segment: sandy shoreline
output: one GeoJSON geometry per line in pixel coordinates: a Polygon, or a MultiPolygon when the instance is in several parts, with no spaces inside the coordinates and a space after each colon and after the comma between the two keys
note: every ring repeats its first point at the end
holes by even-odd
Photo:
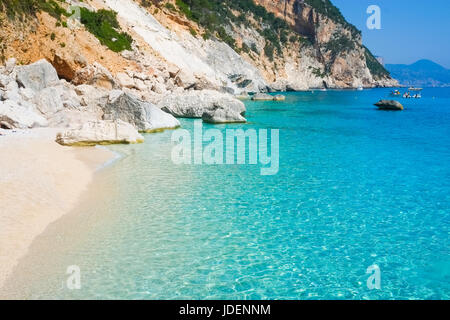
{"type": "Polygon", "coordinates": [[[97,148],[76,148],[62,147],[53,141],[57,130],[53,129],[39,129],[37,130],[19,131],[15,133],[0,136],[0,284],[0,289],[20,259],[25,256],[33,240],[44,231],[48,225],[72,210],[75,206],[80,196],[88,187],[97,168],[114,158],[114,154],[105,149],[97,148]]]}

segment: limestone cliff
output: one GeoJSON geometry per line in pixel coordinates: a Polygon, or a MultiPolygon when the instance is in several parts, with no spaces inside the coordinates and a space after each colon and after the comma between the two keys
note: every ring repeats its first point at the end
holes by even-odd
{"type": "MultiPolygon", "coordinates": [[[[391,86],[396,84],[395,80],[392,80],[388,73],[362,44],[361,32],[347,22],[338,9],[328,0],[256,0],[254,1],[287,22],[295,32],[307,38],[310,42],[310,47],[303,47],[296,59],[299,70],[302,64],[308,63],[304,58],[316,59],[320,65],[317,69],[313,66],[308,67],[317,78],[322,78],[324,86],[333,87],[356,87],[360,85],[368,87],[375,86],[391,86]]],[[[287,82],[302,86],[310,84],[302,82],[291,72],[287,74],[287,82]]],[[[289,62],[284,67],[292,68],[289,62]]],[[[288,61],[284,55],[284,61],[288,61]]]]}
{"type": "Polygon", "coordinates": [[[117,78],[120,85],[145,100],[158,100],[158,95],[179,90],[212,89],[234,93],[245,91],[302,90],[321,87],[340,88],[388,86],[397,84],[363,45],[360,32],[346,21],[329,0],[241,0],[237,1],[219,0],[70,0],[64,1],[26,0],[19,2],[20,6],[12,6],[15,2],[0,0],[0,58],[4,60],[14,56],[21,63],[26,64],[45,58],[53,64],[61,78],[72,81],[80,70],[94,63],[99,63],[105,67],[117,78]],[[82,8],[80,25],[70,26],[71,16],[67,12],[72,7],[82,8]],[[104,33],[103,23],[108,24],[109,29],[104,33]],[[32,18],[23,19],[23,12],[32,18]]]}
{"type": "Polygon", "coordinates": [[[232,79],[240,79],[240,87],[251,91],[257,87],[261,88],[261,80],[253,70],[249,75],[250,66],[236,68],[232,70],[217,70],[243,60],[256,67],[266,84],[267,90],[303,90],[320,87],[337,88],[345,88],[391,86],[398,84],[363,45],[360,31],[346,21],[337,8],[328,0],[245,0],[235,1],[213,0],[178,0],[174,1],[160,1],[159,5],[162,9],[158,17],[168,29],[175,30],[184,40],[192,36],[199,42],[195,47],[208,47],[209,64],[216,72],[221,71],[232,79]],[[211,49],[211,44],[218,41],[225,43],[241,56],[242,60],[235,57],[227,59],[218,58],[220,64],[214,65],[215,57],[223,57],[223,50],[215,45],[211,49]],[[257,85],[252,84],[252,80],[257,80],[257,85]],[[250,84],[248,88],[242,84],[250,84]],[[184,28],[185,34],[181,35],[184,28]],[[161,19],[164,14],[166,18],[161,19]]]}

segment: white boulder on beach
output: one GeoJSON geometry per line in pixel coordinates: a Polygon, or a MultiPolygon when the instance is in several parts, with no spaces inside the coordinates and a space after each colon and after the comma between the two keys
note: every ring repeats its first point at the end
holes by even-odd
{"type": "Polygon", "coordinates": [[[59,83],[59,79],[57,73],[55,69],[49,62],[43,59],[29,65],[21,66],[16,67],[17,73],[17,82],[22,86],[26,88],[30,88],[34,90],[34,91],[38,91],[48,87],[56,85],[59,83]]]}
{"type": "Polygon", "coordinates": [[[108,101],[103,108],[104,114],[103,119],[107,119],[111,120],[120,119],[133,125],[138,131],[147,133],[167,129],[171,129],[179,127],[180,125],[179,121],[170,114],[166,113],[150,103],[142,101],[131,95],[120,90],[112,90],[109,95],[108,101]]]}
{"type": "Polygon", "coordinates": [[[0,68],[0,126],[4,129],[26,129],[45,126],[69,129],[63,134],[59,135],[58,140],[62,144],[69,145],[85,143],[92,144],[96,141],[102,145],[107,142],[116,143],[122,142],[127,143],[141,142],[143,138],[137,132],[151,133],[167,129],[173,129],[180,126],[180,122],[172,115],[163,111],[151,103],[138,98],[132,93],[112,88],[116,86],[115,79],[100,64],[95,63],[86,67],[77,73],[77,85],[59,79],[55,68],[45,60],[41,60],[26,66],[15,66],[15,59],[9,59],[6,67],[0,68]],[[118,126],[118,136],[110,132],[111,120],[118,126]]]}
{"type": "Polygon", "coordinates": [[[207,110],[203,113],[202,118],[204,122],[213,124],[234,123],[244,123],[247,121],[242,115],[235,111],[231,109],[227,109],[220,107],[216,107],[215,109],[207,110]]]}
{"type": "Polygon", "coordinates": [[[4,129],[26,129],[40,127],[45,127],[49,124],[46,119],[34,111],[31,105],[21,105],[14,101],[8,100],[6,101],[0,101],[0,127],[4,129]]]}
{"type": "Polygon", "coordinates": [[[62,133],[57,134],[56,140],[59,144],[67,146],[86,146],[114,144],[126,144],[141,143],[145,140],[132,125],[121,120],[112,121],[110,120],[98,120],[88,122],[75,129],[70,129],[62,133]]]}

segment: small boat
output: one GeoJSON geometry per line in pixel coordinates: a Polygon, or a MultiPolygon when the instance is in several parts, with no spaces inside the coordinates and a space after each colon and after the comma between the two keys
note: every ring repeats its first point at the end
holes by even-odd
{"type": "Polygon", "coordinates": [[[412,94],[408,91],[409,92],[405,92],[403,95],[403,98],[408,98],[421,99],[422,97],[422,95],[420,93],[412,94]]]}
{"type": "Polygon", "coordinates": [[[357,90],[359,91],[363,91],[365,89],[361,86],[358,86],[357,90]]]}
{"type": "Polygon", "coordinates": [[[395,90],[390,92],[392,93],[389,95],[394,96],[401,96],[401,92],[399,90],[395,90]]]}
{"type": "Polygon", "coordinates": [[[322,88],[322,89],[319,90],[323,92],[327,91],[327,89],[326,88],[322,88]]]}
{"type": "Polygon", "coordinates": [[[411,87],[407,90],[412,91],[422,91],[423,89],[424,88],[419,88],[411,87]]]}

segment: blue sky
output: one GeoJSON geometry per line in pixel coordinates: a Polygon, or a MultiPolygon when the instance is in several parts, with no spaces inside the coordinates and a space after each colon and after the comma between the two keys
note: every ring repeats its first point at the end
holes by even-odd
{"type": "Polygon", "coordinates": [[[429,0],[425,1],[413,0],[331,0],[333,4],[339,8],[346,19],[362,31],[364,44],[376,55],[384,57],[386,63],[402,63],[409,64],[421,59],[430,59],[450,69],[450,0],[429,0]],[[378,5],[381,10],[381,30],[369,30],[365,24],[369,16],[366,12],[369,5],[378,5]]]}

